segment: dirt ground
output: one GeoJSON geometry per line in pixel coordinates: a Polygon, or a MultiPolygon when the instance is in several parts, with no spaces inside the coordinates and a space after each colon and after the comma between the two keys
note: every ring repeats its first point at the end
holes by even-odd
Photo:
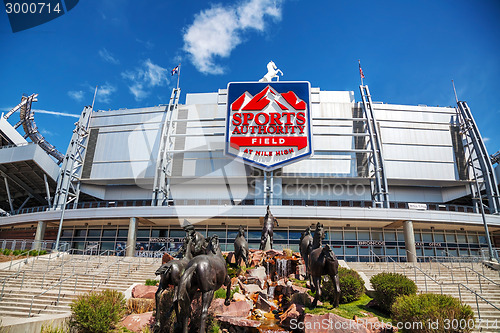
{"type": "Polygon", "coordinates": [[[7,262],[11,260],[13,259],[11,258],[15,258],[15,260],[20,259],[26,258],[26,256],[20,256],[16,257],[12,255],[8,255],[8,256],[1,254],[0,257],[0,262],[7,262]]]}

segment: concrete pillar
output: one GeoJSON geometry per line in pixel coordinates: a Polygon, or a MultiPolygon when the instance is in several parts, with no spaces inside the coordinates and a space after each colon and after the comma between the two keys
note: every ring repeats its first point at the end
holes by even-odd
{"type": "Polygon", "coordinates": [[[407,258],[407,262],[417,262],[416,249],[415,243],[414,230],[412,221],[404,221],[403,223],[403,227],[405,243],[406,254],[407,258]]]}
{"type": "Polygon", "coordinates": [[[34,250],[41,250],[41,244],[44,239],[44,236],[46,228],[46,222],[39,221],[37,227],[36,231],[35,236],[33,247],[34,250]]]}
{"type": "Polygon", "coordinates": [[[135,249],[137,237],[138,222],[136,217],[131,217],[129,221],[129,227],[128,232],[127,243],[126,256],[130,257],[134,257],[135,255],[135,249]]]}

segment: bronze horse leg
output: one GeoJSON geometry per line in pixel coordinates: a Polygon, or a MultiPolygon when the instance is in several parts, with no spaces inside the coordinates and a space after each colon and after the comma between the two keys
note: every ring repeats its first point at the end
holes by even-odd
{"type": "Polygon", "coordinates": [[[214,290],[209,290],[207,291],[202,293],[202,308],[200,320],[201,321],[200,326],[200,332],[205,333],[206,331],[206,322],[208,313],[208,309],[213,299],[214,294],[214,290]]]}
{"type": "Polygon", "coordinates": [[[335,294],[334,299],[334,303],[333,305],[335,308],[339,306],[341,292],[340,288],[339,277],[338,272],[337,274],[332,277],[331,275],[330,278],[331,278],[335,288],[334,292],[335,294]]]}
{"type": "Polygon", "coordinates": [[[313,301],[312,306],[314,309],[317,305],[317,303],[321,296],[321,280],[322,276],[321,275],[319,276],[315,276],[312,278],[313,284],[314,289],[316,293],[313,301]]]}

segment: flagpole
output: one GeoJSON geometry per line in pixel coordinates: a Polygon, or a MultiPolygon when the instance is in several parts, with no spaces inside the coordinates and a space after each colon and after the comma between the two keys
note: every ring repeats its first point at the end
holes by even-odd
{"type": "Polygon", "coordinates": [[[179,62],[178,68],[177,75],[178,73],[177,86],[177,90],[179,89],[180,73],[181,68],[181,64],[179,62]]]}

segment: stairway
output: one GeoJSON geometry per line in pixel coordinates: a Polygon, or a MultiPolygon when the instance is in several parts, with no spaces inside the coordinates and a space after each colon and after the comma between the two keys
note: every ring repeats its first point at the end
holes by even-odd
{"type": "Polygon", "coordinates": [[[365,274],[368,279],[381,272],[394,272],[402,274],[415,281],[419,293],[442,293],[461,299],[463,303],[470,305],[475,314],[477,321],[481,326],[476,326],[476,332],[500,332],[500,311],[496,309],[485,301],[485,299],[500,309],[500,277],[499,273],[479,263],[419,263],[415,265],[407,263],[379,262],[348,262],[349,267],[365,274]],[[477,295],[466,289],[468,288],[478,294],[477,295]]]}
{"type": "Polygon", "coordinates": [[[71,301],[79,295],[87,293],[93,290],[113,289],[123,292],[134,283],[144,283],[146,279],[154,279],[156,270],[161,264],[161,259],[155,258],[145,258],[105,256],[71,255],[65,255],[58,257],[43,256],[29,263],[16,266],[14,270],[0,269],[0,296],[0,318],[4,323],[14,318],[40,317],[46,315],[69,313],[71,301]]]}

